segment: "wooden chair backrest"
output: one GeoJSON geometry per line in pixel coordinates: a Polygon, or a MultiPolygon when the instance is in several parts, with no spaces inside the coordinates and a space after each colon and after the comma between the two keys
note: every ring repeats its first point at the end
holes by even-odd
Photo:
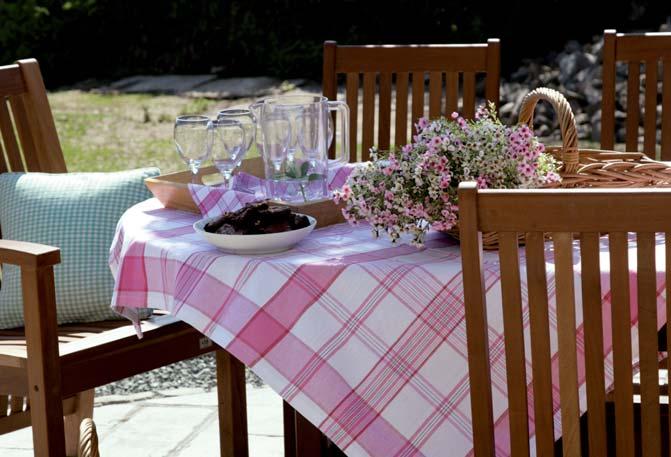
{"type": "Polygon", "coordinates": [[[401,146],[408,142],[408,131],[413,132],[413,126],[420,117],[427,115],[432,118],[458,111],[467,118],[473,117],[476,106],[476,74],[485,74],[485,99],[494,102],[498,107],[499,97],[500,63],[500,44],[498,39],[491,39],[485,44],[442,45],[401,45],[339,46],[333,41],[325,41],[323,53],[323,95],[332,100],[337,100],[338,75],[344,75],[346,83],[345,100],[350,108],[349,142],[351,161],[369,160],[369,148],[376,144],[382,151],[391,147],[390,133],[392,122],[392,86],[395,87],[394,145],[401,146]],[[359,127],[359,88],[363,84],[361,129],[359,127]],[[425,106],[425,79],[428,72],[429,94],[428,107],[425,106]],[[411,110],[408,109],[408,94],[411,90],[411,110]],[[361,144],[360,158],[356,149],[361,144]],[[377,129],[377,139],[373,138],[377,129]]]}
{"type": "Polygon", "coordinates": [[[657,142],[657,110],[658,100],[662,100],[660,154],[656,157],[666,161],[671,160],[671,33],[622,34],[612,30],[605,30],[604,35],[603,60],[603,79],[601,145],[602,149],[613,149],[615,137],[616,85],[617,62],[627,63],[626,140],[626,151],[638,151],[640,115],[643,111],[643,151],[655,159],[657,142]],[[640,105],[641,64],[644,65],[645,84],[644,93],[644,106],[640,105]],[[658,90],[658,84],[661,80],[662,88],[661,95],[658,90]]]}
{"type": "MultiPolygon", "coordinates": [[[[492,416],[492,394],[488,334],[488,318],[482,264],[481,232],[497,231],[501,242],[499,252],[509,420],[512,456],[529,456],[528,400],[521,282],[527,282],[529,309],[529,345],[532,361],[533,411],[535,418],[536,455],[554,455],[552,376],[558,374],[563,456],[581,456],[581,444],[578,375],[586,377],[587,421],[589,455],[615,455],[614,449],[607,450],[605,407],[604,340],[612,342],[614,375],[615,443],[618,456],[633,456],[635,448],[632,355],[632,343],[639,348],[642,431],[642,456],[659,456],[661,435],[658,376],[657,277],[655,260],[656,232],[666,233],[666,285],[671,283],[671,191],[662,189],[513,190],[476,190],[474,183],[462,183],[459,193],[460,229],[474,444],[476,457],[495,455],[492,416]],[[549,324],[548,294],[553,294],[556,304],[558,366],[553,373],[549,324]],[[552,233],[554,278],[548,289],[546,270],[545,236],[552,233]],[[604,316],[608,307],[602,307],[602,268],[610,272],[610,315],[604,316]],[[584,344],[577,349],[576,304],[582,307],[584,344]],[[600,265],[600,237],[608,232],[609,265],[600,265]],[[631,339],[630,310],[638,306],[638,342],[631,339]],[[526,264],[520,265],[517,233],[526,233],[526,264]],[[630,302],[630,262],[637,265],[635,302],[630,302]],[[635,232],[636,259],[628,259],[629,232],[635,232]],[[580,260],[574,259],[574,235],[579,234],[580,260]],[[581,284],[576,288],[574,275],[579,269],[581,284]],[[575,290],[581,290],[581,298],[575,299],[575,290]],[[584,358],[576,354],[584,350],[584,358]],[[526,279],[520,276],[526,269],[526,279]]],[[[667,434],[671,423],[665,423],[663,432],[667,434]]],[[[667,314],[671,303],[667,288],[667,314]]]]}
{"type": "Polygon", "coordinates": [[[9,171],[67,172],[66,167],[38,63],[33,59],[18,61],[16,65],[0,66],[0,173],[9,171]]]}

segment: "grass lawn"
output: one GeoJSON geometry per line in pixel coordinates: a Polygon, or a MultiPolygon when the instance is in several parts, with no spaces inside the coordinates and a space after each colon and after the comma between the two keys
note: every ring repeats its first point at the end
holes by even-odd
{"type": "Polygon", "coordinates": [[[140,95],[106,95],[76,91],[62,91],[48,94],[69,171],[110,171],[137,168],[147,166],[157,166],[165,173],[186,168],[177,155],[172,140],[172,133],[175,116],[182,114],[216,114],[217,110],[227,107],[231,102],[168,96],[140,95]]]}

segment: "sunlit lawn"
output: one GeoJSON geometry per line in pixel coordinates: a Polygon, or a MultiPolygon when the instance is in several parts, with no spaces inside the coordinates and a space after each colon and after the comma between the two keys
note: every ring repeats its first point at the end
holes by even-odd
{"type": "Polygon", "coordinates": [[[203,114],[214,115],[218,110],[232,103],[172,96],[136,95],[105,95],[75,91],[62,91],[49,94],[49,98],[69,171],[108,171],[129,169],[147,166],[159,166],[164,173],[186,168],[176,154],[172,141],[172,133],[175,116],[182,114],[203,114]]]}

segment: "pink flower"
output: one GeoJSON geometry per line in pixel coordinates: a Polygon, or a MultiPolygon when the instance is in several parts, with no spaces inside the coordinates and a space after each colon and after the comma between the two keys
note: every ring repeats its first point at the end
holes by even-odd
{"type": "Polygon", "coordinates": [[[479,176],[476,180],[477,188],[482,189],[486,189],[488,186],[487,179],[483,176],[479,176]]]}
{"type": "Polygon", "coordinates": [[[545,177],[545,182],[548,183],[553,183],[561,181],[561,178],[559,174],[555,172],[548,172],[545,177]]]}
{"type": "Polygon", "coordinates": [[[518,166],[518,172],[523,176],[529,178],[533,177],[535,170],[533,166],[527,163],[523,163],[519,165],[518,166]]]}
{"type": "Polygon", "coordinates": [[[454,120],[458,118],[459,117],[459,113],[457,112],[453,112],[450,117],[454,120]]]}
{"type": "Polygon", "coordinates": [[[423,118],[419,118],[417,124],[418,130],[423,130],[428,126],[429,122],[425,117],[421,117],[423,118]]]}
{"type": "Polygon", "coordinates": [[[439,184],[442,189],[446,189],[450,187],[451,181],[451,177],[447,175],[443,175],[440,179],[440,183],[439,184]]]}

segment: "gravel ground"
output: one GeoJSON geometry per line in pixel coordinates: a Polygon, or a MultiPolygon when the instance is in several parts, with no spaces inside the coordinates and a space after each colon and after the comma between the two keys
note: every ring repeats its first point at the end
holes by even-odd
{"type": "MultiPolygon", "coordinates": [[[[214,354],[207,354],[202,356],[180,362],[100,387],[96,389],[96,396],[119,395],[125,395],[143,392],[153,392],[163,390],[179,388],[202,388],[208,390],[216,387],[216,366],[214,354]]],[[[262,380],[247,368],[246,373],[246,382],[260,388],[263,384],[262,380]]]]}

